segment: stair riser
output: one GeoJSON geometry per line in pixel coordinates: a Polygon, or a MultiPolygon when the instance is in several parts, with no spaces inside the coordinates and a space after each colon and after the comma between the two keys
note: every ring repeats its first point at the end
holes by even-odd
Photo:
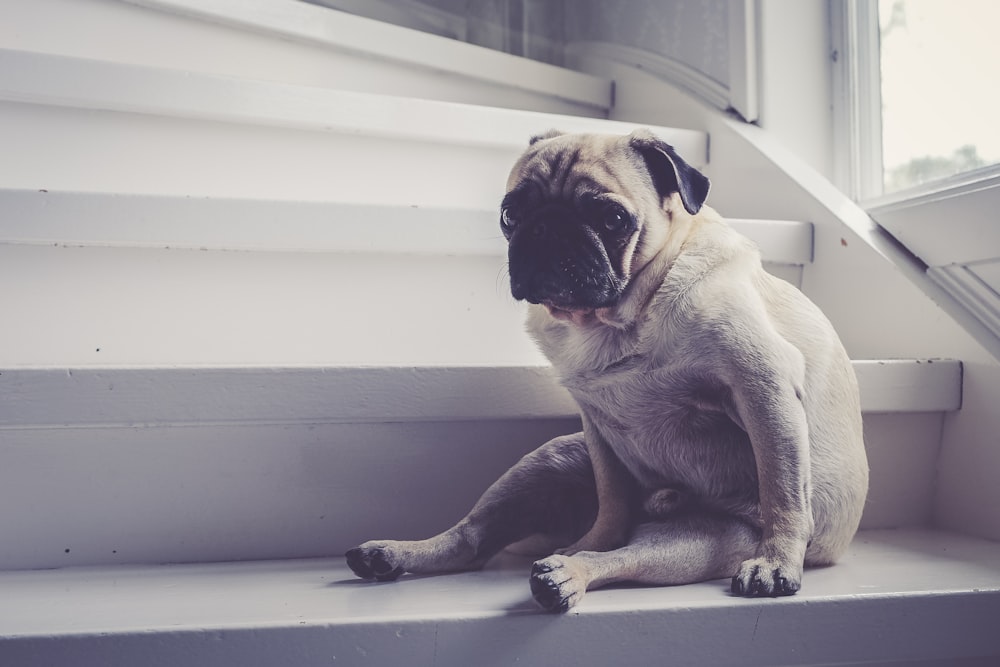
{"type": "MultiPolygon", "coordinates": [[[[533,419],[361,424],[226,424],[124,428],[38,428],[1,431],[5,464],[0,471],[0,533],[19,537],[0,543],[0,570],[114,563],[192,562],[338,555],[363,540],[382,537],[419,538],[430,536],[456,522],[484,490],[523,454],[555,435],[579,430],[576,419],[533,419]]],[[[871,467],[871,491],[863,525],[869,527],[921,526],[928,516],[942,413],[866,414],[865,427],[871,467]]]]}
{"type": "Polygon", "coordinates": [[[201,197],[360,202],[473,208],[500,201],[509,169],[521,148],[494,149],[408,143],[393,139],[231,124],[0,102],[0,142],[17,160],[0,161],[0,183],[11,188],[162,194],[201,197]]]}

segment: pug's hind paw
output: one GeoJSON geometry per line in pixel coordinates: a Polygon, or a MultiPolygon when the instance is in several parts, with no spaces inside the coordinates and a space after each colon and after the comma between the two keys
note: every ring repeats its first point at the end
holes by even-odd
{"type": "Polygon", "coordinates": [[[355,574],[362,579],[380,581],[395,581],[405,570],[393,553],[388,542],[367,542],[362,545],[348,551],[345,555],[348,565],[355,574]]]}
{"type": "Polygon", "coordinates": [[[777,562],[762,558],[757,558],[744,561],[736,575],[731,579],[731,594],[748,597],[775,597],[792,595],[798,591],[801,586],[801,567],[797,568],[784,566],[777,562]]]}
{"type": "Polygon", "coordinates": [[[534,563],[529,579],[532,596],[542,609],[553,612],[566,612],[580,601],[587,589],[587,578],[573,564],[571,557],[554,555],[534,563]]]}

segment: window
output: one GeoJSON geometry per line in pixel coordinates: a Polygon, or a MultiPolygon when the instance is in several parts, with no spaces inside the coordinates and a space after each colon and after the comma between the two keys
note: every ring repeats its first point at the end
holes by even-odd
{"type": "Polygon", "coordinates": [[[1000,339],[1000,177],[1000,133],[995,118],[1000,96],[1000,41],[992,35],[1000,19],[1000,3],[989,0],[831,0],[838,145],[844,148],[838,176],[841,186],[862,203],[873,219],[923,263],[927,276],[948,294],[968,317],[958,319],[973,335],[1000,339]]]}
{"type": "Polygon", "coordinates": [[[1000,162],[1000,129],[997,125],[996,110],[1000,97],[1000,43],[995,34],[1000,21],[1000,4],[992,0],[878,0],[880,47],[883,193],[887,194],[922,185],[1000,162]]]}

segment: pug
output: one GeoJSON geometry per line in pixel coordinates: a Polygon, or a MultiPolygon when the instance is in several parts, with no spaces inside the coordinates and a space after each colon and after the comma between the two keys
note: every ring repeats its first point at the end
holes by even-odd
{"type": "Polygon", "coordinates": [[[784,596],[799,591],[805,566],[831,565],[844,554],[859,524],[867,490],[868,473],[857,384],[849,359],[831,324],[811,301],[793,286],[763,271],[759,250],[706,205],[710,181],[647,129],[623,136],[550,133],[535,137],[512,169],[500,210],[500,227],[508,242],[510,285],[514,298],[529,302],[527,328],[578,405],[584,430],[552,440],[525,456],[489,488],[462,521],[437,536],[418,541],[369,541],[347,552],[347,563],[360,578],[392,581],[404,573],[441,573],[479,568],[502,549],[530,544],[545,556],[533,564],[529,580],[532,596],[544,610],[565,611],[579,603],[587,590],[618,582],[673,585],[728,578],[733,596],[784,596]]]}

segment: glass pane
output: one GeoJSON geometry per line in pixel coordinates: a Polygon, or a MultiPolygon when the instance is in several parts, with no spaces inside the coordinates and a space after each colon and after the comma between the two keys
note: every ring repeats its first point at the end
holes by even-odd
{"type": "Polygon", "coordinates": [[[661,60],[678,62],[723,85],[729,85],[729,0],[701,0],[694,2],[679,0],[630,0],[626,2],[610,2],[606,0],[303,0],[310,3],[462,41],[556,65],[566,65],[566,51],[574,46],[599,44],[619,47],[615,54],[627,62],[637,52],[643,65],[654,70],[661,60]]]}
{"type": "Polygon", "coordinates": [[[1000,101],[1000,41],[995,34],[1000,20],[1000,2],[992,0],[879,0],[881,42],[882,130],[885,193],[892,192],[1000,162],[1000,129],[997,122],[997,108],[1000,101]]]}

